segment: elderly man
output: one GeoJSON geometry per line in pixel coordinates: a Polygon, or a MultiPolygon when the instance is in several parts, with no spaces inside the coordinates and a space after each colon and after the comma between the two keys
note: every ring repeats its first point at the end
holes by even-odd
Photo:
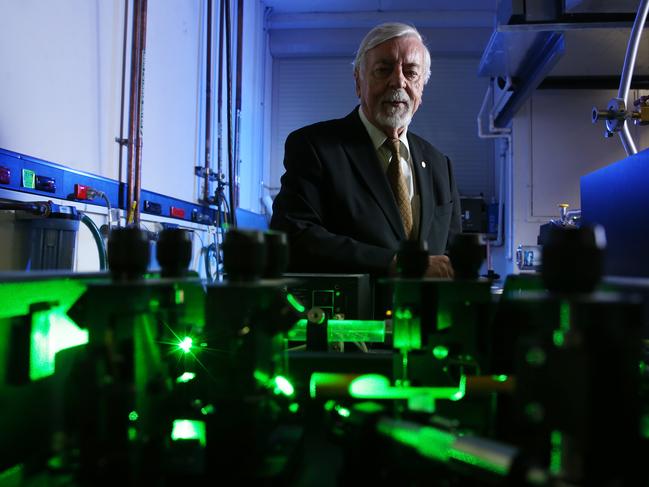
{"type": "Polygon", "coordinates": [[[402,240],[411,239],[426,243],[429,253],[427,277],[452,277],[453,271],[449,259],[443,254],[452,235],[461,231],[459,196],[449,159],[424,140],[408,130],[411,119],[421,103],[423,88],[430,76],[430,55],[417,30],[413,26],[397,23],[387,23],[375,27],[363,38],[354,63],[354,80],[360,106],[344,118],[314,124],[291,133],[286,140],[284,164],[286,171],[281,180],[281,190],[274,201],[271,228],[287,232],[291,250],[290,270],[296,272],[368,273],[377,276],[394,274],[397,251],[402,240]]]}

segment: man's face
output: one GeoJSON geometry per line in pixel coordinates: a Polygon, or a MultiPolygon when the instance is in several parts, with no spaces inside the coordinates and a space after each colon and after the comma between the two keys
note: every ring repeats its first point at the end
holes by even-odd
{"type": "Polygon", "coordinates": [[[360,99],[361,105],[368,120],[385,132],[394,132],[395,128],[399,132],[409,124],[412,117],[420,105],[424,82],[424,45],[414,36],[403,36],[390,39],[365,52],[365,63],[355,73],[356,92],[360,99]]]}

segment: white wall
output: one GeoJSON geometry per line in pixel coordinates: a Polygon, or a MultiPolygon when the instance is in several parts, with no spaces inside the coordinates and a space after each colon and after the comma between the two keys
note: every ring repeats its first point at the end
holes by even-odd
{"type": "MultiPolygon", "coordinates": [[[[119,133],[124,1],[82,0],[0,0],[0,147],[115,179],[118,179],[118,146],[113,140],[119,133]]],[[[157,0],[148,3],[147,40],[145,78],[142,181],[144,188],[191,201],[196,197],[193,168],[198,157],[196,151],[200,116],[199,77],[203,60],[200,43],[204,1],[196,0],[157,0]]],[[[127,47],[127,57],[130,52],[130,38],[127,47]]],[[[128,31],[130,37],[131,24],[129,20],[128,31]]]]}
{"type": "Polygon", "coordinates": [[[102,146],[101,142],[116,134],[104,124],[102,109],[111,114],[115,108],[115,94],[110,85],[114,82],[111,47],[119,29],[119,9],[100,9],[100,2],[83,0],[61,0],[54,2],[0,0],[0,107],[0,147],[13,150],[92,172],[103,172],[102,162],[111,158],[109,143],[102,146]]]}
{"type": "Polygon", "coordinates": [[[269,138],[264,137],[266,117],[270,112],[270,98],[267,88],[271,83],[270,56],[268,52],[268,38],[265,26],[266,12],[261,0],[254,0],[244,2],[244,11],[242,81],[243,94],[241,111],[240,148],[239,156],[240,166],[240,207],[257,212],[261,211],[260,200],[263,194],[262,185],[265,154],[270,150],[269,138]]]}
{"type": "Polygon", "coordinates": [[[148,2],[146,60],[144,81],[142,187],[195,202],[198,195],[195,188],[194,167],[203,155],[198,153],[196,139],[204,137],[200,123],[201,107],[200,78],[204,61],[203,38],[204,2],[197,0],[179,2],[175,0],[157,0],[148,2]]]}

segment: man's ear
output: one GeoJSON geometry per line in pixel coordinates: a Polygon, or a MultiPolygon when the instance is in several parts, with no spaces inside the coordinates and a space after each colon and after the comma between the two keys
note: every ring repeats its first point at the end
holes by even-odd
{"type": "Polygon", "coordinates": [[[357,97],[359,98],[361,97],[360,82],[359,75],[357,70],[354,71],[355,88],[357,97]]]}

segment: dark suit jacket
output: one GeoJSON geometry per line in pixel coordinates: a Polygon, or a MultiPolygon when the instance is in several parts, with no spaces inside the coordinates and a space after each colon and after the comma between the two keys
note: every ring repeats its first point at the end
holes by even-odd
{"type": "MultiPolygon", "coordinates": [[[[358,107],[345,118],[318,123],[300,129],[290,134],[286,140],[284,164],[286,171],[281,180],[281,189],[274,201],[271,228],[288,233],[290,248],[290,270],[296,272],[360,273],[384,274],[405,235],[394,197],[369,136],[359,116],[358,107]]],[[[461,232],[460,200],[449,159],[424,140],[409,131],[407,136],[415,174],[415,180],[421,200],[420,240],[427,242],[429,254],[443,254],[453,233],[461,232]]]]}

